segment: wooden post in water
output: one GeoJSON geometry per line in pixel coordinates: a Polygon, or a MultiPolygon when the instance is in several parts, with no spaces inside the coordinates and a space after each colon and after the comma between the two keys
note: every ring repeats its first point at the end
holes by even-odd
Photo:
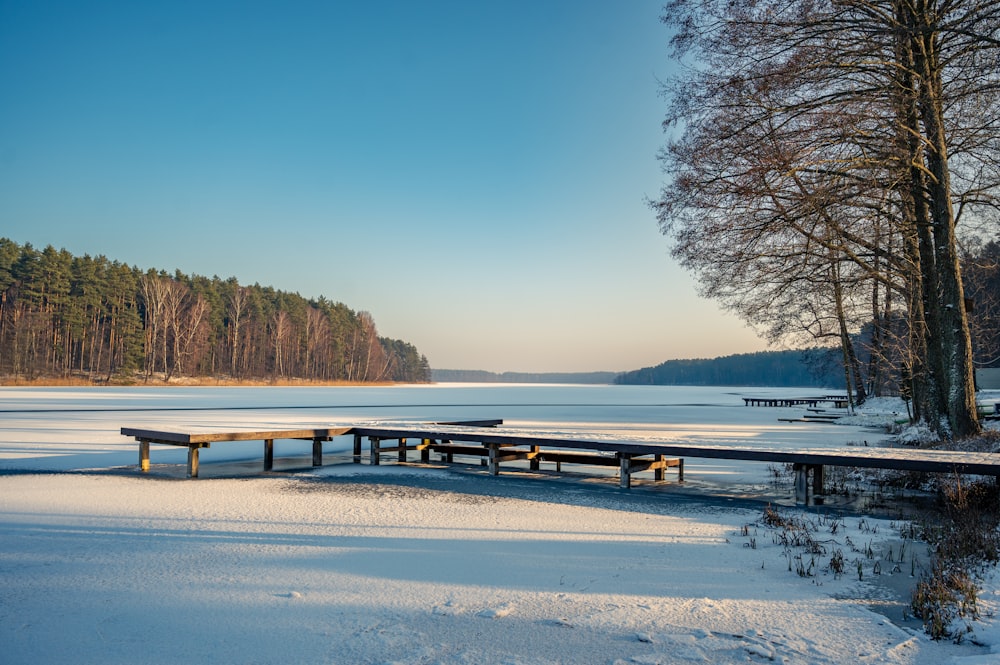
{"type": "Polygon", "coordinates": [[[500,468],[499,461],[499,445],[495,444],[485,444],[488,446],[489,454],[488,468],[491,476],[498,476],[500,468]]]}
{"type": "Polygon", "coordinates": [[[187,474],[188,478],[198,478],[199,456],[199,448],[192,446],[188,446],[188,470],[187,474]]]}
{"type": "Polygon", "coordinates": [[[313,439],[312,456],[312,467],[318,467],[322,466],[322,447],[323,439],[318,437],[313,439]]]}
{"type": "Polygon", "coordinates": [[[630,479],[631,473],[630,467],[631,463],[631,456],[627,453],[620,453],[618,454],[620,465],[620,487],[623,489],[630,489],[631,477],[630,479]]]}
{"type": "Polygon", "coordinates": [[[824,467],[821,465],[812,465],[813,473],[813,495],[824,495],[824,484],[825,478],[824,467]]]}
{"type": "Polygon", "coordinates": [[[141,472],[148,472],[150,468],[150,462],[149,458],[150,448],[150,443],[148,439],[140,439],[139,454],[139,463],[141,472]]]}
{"type": "Polygon", "coordinates": [[[359,434],[354,434],[353,453],[353,463],[357,464],[361,464],[361,458],[362,436],[359,434]]]}
{"type": "Polygon", "coordinates": [[[797,504],[807,504],[809,491],[808,480],[808,465],[800,463],[793,463],[795,495],[795,500],[797,504]]]}
{"type": "Polygon", "coordinates": [[[270,471],[273,469],[274,455],[274,439],[264,439],[264,471],[270,471]]]}

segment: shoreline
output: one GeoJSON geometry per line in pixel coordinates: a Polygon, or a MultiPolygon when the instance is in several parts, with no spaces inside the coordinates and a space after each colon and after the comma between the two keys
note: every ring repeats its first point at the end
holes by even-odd
{"type": "Polygon", "coordinates": [[[191,483],[100,473],[2,478],[3,540],[13,574],[0,584],[22,600],[17,621],[0,619],[12,664],[74,653],[79,663],[122,663],[155,651],[163,663],[185,655],[183,643],[198,643],[204,660],[279,662],[421,662],[550,665],[555,662],[601,663],[699,661],[728,665],[758,656],[792,665],[849,662],[925,665],[984,654],[982,647],[932,642],[903,614],[909,571],[871,571],[899,541],[888,520],[837,518],[841,530],[829,533],[829,521],[815,513],[781,508],[783,516],[815,520],[825,549],[810,577],[798,576],[792,567],[799,554],[777,542],[780,531],[764,525],[762,506],[721,499],[619,492],[607,487],[487,477],[414,468],[337,466],[292,475],[221,479],[191,483]],[[831,553],[849,538],[875,550],[860,582],[850,567],[841,578],[825,569],[831,553]],[[214,616],[209,625],[187,620],[191,612],[214,616]],[[294,628],[294,645],[277,637],[294,628]],[[59,605],[58,621],[51,617],[52,603],[59,605]],[[279,632],[259,631],[266,623],[279,632]]]}
{"type": "Polygon", "coordinates": [[[82,378],[54,378],[20,379],[5,377],[0,379],[0,388],[10,387],[15,388],[71,387],[82,388],[123,387],[140,389],[144,388],[183,387],[193,388],[200,387],[346,387],[428,385],[432,383],[373,382],[331,381],[319,381],[303,379],[246,380],[212,377],[189,377],[171,378],[168,382],[161,379],[146,380],[133,380],[107,381],[82,378]]]}

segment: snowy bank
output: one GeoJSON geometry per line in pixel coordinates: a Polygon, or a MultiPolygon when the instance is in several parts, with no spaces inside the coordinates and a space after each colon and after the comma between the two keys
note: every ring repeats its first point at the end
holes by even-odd
{"type": "MultiPolygon", "coordinates": [[[[86,664],[205,662],[538,665],[558,663],[618,664],[779,662],[791,665],[849,663],[976,665],[1000,661],[1000,635],[993,616],[1000,599],[998,579],[986,582],[980,604],[984,617],[963,644],[931,642],[905,614],[909,588],[927,560],[917,547],[900,539],[900,524],[821,509],[780,508],[782,515],[811,522],[814,546],[788,545],[786,534],[763,523],[764,505],[691,489],[622,492],[613,484],[551,478],[491,477],[478,471],[342,464],[292,473],[183,480],[167,475],[137,476],[135,445],[117,435],[123,413],[23,411],[0,422],[0,546],[0,636],[5,664],[68,662],[86,664]],[[839,550],[844,559],[840,574],[830,565],[839,550]]],[[[263,410],[228,415],[242,424],[303,422],[303,415],[263,410]]],[[[801,435],[765,425],[697,428],[737,436],[801,435]]],[[[218,424],[225,413],[185,413],[184,420],[218,424]]],[[[144,413],[145,422],[168,423],[177,413],[144,413]]],[[[741,418],[762,418],[761,410],[736,410],[741,418]]],[[[830,436],[837,428],[821,427],[818,436],[830,436]]],[[[248,455],[260,465],[257,446],[248,455]]],[[[641,427],[661,431],[659,422],[641,427]]]]}
{"type": "Polygon", "coordinates": [[[744,662],[823,663],[938,663],[985,656],[985,648],[936,643],[868,608],[895,601],[865,563],[861,582],[852,570],[838,578],[828,570],[829,553],[862,542],[881,553],[898,537],[890,523],[846,517],[837,532],[818,535],[827,550],[810,578],[793,573],[786,552],[760,523],[761,510],[718,502],[633,495],[569,483],[488,478],[439,471],[343,465],[295,477],[177,481],[109,474],[8,475],[0,478],[2,562],[0,627],[6,663],[174,663],[184,660],[239,663],[477,663],[486,664],[744,662]]]}

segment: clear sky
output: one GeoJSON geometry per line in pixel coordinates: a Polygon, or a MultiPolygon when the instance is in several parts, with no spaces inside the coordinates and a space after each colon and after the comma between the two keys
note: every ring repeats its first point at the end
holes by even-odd
{"type": "Polygon", "coordinates": [[[666,29],[659,21],[661,0],[553,0],[385,2],[205,0],[150,2],[0,0],[0,237],[138,265],[254,282],[371,311],[382,335],[411,341],[436,368],[530,371],[628,370],[675,358],[710,357],[766,348],[740,321],[697,296],[693,280],[674,264],[645,199],[657,196],[662,178],[655,155],[663,140],[658,81],[670,72],[666,29]]]}

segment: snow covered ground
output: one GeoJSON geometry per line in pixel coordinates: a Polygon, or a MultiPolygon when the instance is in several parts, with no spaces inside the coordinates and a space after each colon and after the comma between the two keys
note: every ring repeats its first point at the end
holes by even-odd
{"type": "MultiPolygon", "coordinates": [[[[904,614],[909,588],[927,555],[900,535],[900,523],[826,510],[780,507],[780,515],[808,520],[821,554],[781,544],[782,532],[763,524],[764,504],[668,487],[622,492],[612,483],[505,475],[494,479],[478,471],[342,464],[275,474],[220,475],[189,482],[158,465],[150,477],[137,476],[135,442],[121,441],[116,427],[136,422],[117,411],[28,411],[19,393],[0,392],[0,498],[0,660],[4,663],[316,663],[541,665],[555,663],[861,663],[977,665],[1000,662],[1000,634],[992,614],[1000,603],[1000,582],[987,581],[980,604],[985,616],[962,644],[931,642],[904,614]],[[829,564],[839,550],[845,559],[844,574],[835,575],[829,564]]],[[[261,422],[306,424],[311,414],[249,411],[234,418],[250,427],[261,422]]],[[[161,422],[179,415],[162,412],[142,417],[161,422]]],[[[154,465],[178,459],[154,450],[154,465]]],[[[219,414],[212,412],[202,422],[218,423],[219,414]]],[[[185,412],[184,423],[202,418],[185,412]]]]}

